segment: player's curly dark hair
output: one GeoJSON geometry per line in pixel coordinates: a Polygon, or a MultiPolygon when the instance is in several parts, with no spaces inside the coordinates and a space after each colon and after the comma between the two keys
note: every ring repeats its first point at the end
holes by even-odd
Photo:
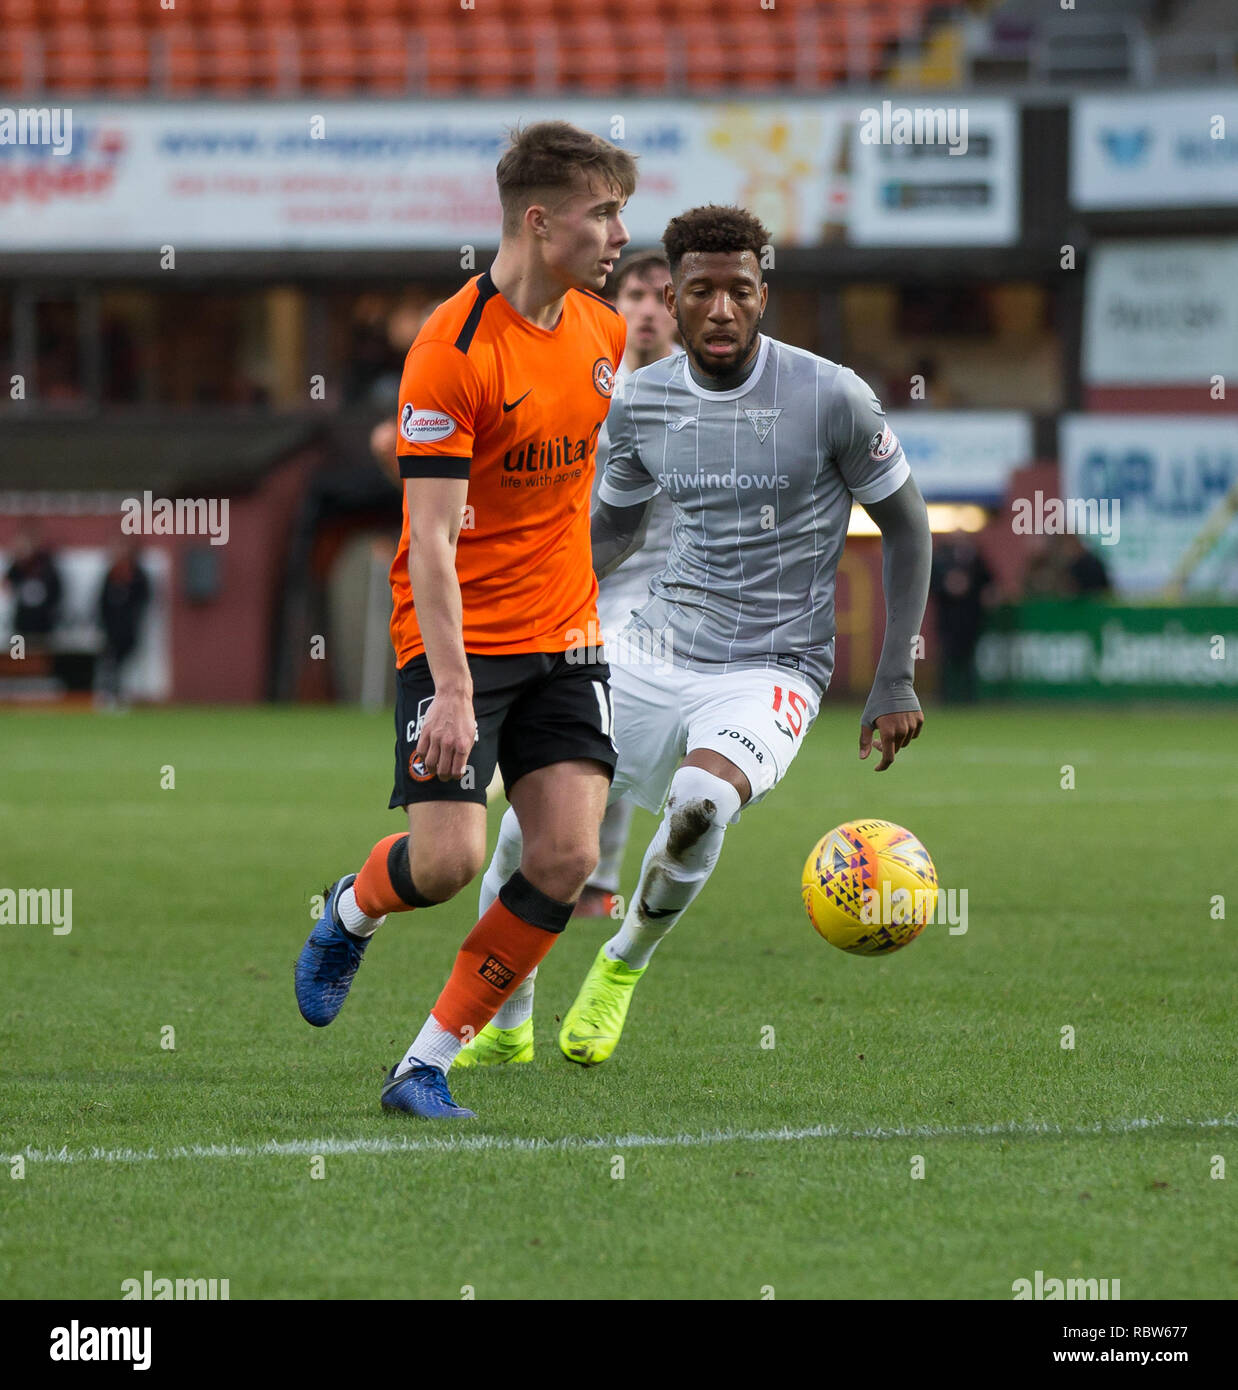
{"type": "Polygon", "coordinates": [[[673,279],[677,279],[680,262],[688,252],[727,252],[752,251],[760,267],[762,249],[770,244],[770,234],[758,218],[747,210],[735,206],[703,205],[670,219],[662,238],[673,279]]]}

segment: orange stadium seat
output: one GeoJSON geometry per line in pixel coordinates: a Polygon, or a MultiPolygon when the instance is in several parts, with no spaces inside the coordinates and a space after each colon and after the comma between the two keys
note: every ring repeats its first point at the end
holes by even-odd
{"type": "Polygon", "coordinates": [[[193,18],[214,26],[228,23],[241,25],[246,20],[247,0],[197,0],[192,7],[193,18]]]}
{"type": "Polygon", "coordinates": [[[218,92],[238,93],[248,91],[253,85],[253,53],[250,29],[241,23],[226,22],[212,24],[201,31],[204,62],[204,73],[211,89],[218,92]]]}
{"type": "MultiPolygon", "coordinates": [[[[298,10],[301,18],[313,25],[323,27],[333,24],[340,26],[350,25],[354,18],[352,0],[301,0],[298,10]]],[[[362,4],[356,17],[363,20],[368,7],[362,4]]]]}
{"type": "Polygon", "coordinates": [[[462,87],[467,71],[466,63],[468,55],[464,49],[462,28],[459,24],[434,21],[424,21],[417,24],[412,35],[413,43],[412,70],[415,89],[432,94],[450,94],[462,87]]]}
{"type": "Polygon", "coordinates": [[[156,60],[161,76],[162,85],[173,95],[186,95],[200,90],[206,81],[205,61],[201,52],[200,31],[187,25],[170,28],[161,35],[156,50],[156,60]]]}
{"type": "Polygon", "coordinates": [[[672,53],[666,26],[659,21],[644,17],[637,19],[625,19],[618,29],[624,44],[623,60],[624,68],[623,86],[639,92],[660,92],[666,89],[672,70],[672,53]]]}
{"type": "Polygon", "coordinates": [[[162,17],[170,19],[174,17],[175,12],[162,11],[156,2],[152,5],[149,0],[90,0],[92,23],[98,28],[118,28],[122,30],[158,21],[162,17]]]}
{"type": "Polygon", "coordinates": [[[254,8],[253,12],[257,19],[267,24],[293,25],[299,17],[301,8],[298,0],[252,0],[254,8]]]}
{"type": "Polygon", "coordinates": [[[5,43],[0,44],[0,89],[15,92],[37,88],[43,85],[42,40],[37,30],[30,26],[12,27],[5,26],[5,43]]]}
{"type": "Polygon", "coordinates": [[[252,83],[256,89],[268,92],[293,93],[301,89],[301,44],[296,30],[289,24],[276,25],[262,23],[250,30],[251,67],[252,83]]]}
{"type": "Polygon", "coordinates": [[[561,40],[566,51],[565,72],[568,82],[582,91],[604,93],[616,89],[624,78],[625,64],[619,47],[618,32],[606,19],[586,18],[559,26],[561,40]]]}
{"type": "Polygon", "coordinates": [[[503,19],[477,14],[470,25],[470,66],[477,90],[485,94],[502,93],[518,85],[520,73],[520,58],[516,50],[516,34],[503,19]]]}
{"type": "Polygon", "coordinates": [[[0,27],[6,35],[10,35],[14,40],[17,36],[14,31],[36,28],[40,15],[38,0],[0,0],[0,27]]]}
{"type": "Polygon", "coordinates": [[[77,24],[85,24],[89,17],[89,9],[88,0],[45,0],[39,9],[41,23],[62,27],[77,24]]]}
{"type": "Polygon", "coordinates": [[[109,90],[120,92],[142,91],[149,86],[151,78],[151,47],[147,33],[139,27],[118,25],[105,30],[99,38],[101,68],[104,81],[109,90]]]}
{"type": "Polygon", "coordinates": [[[772,23],[757,17],[731,20],[725,31],[734,69],[734,81],[739,88],[754,89],[768,88],[791,80],[794,70],[795,49],[784,34],[779,34],[772,23]]]}
{"type": "Polygon", "coordinates": [[[730,85],[730,74],[735,64],[735,55],[719,32],[719,26],[715,23],[693,20],[682,25],[681,67],[689,89],[695,92],[716,92],[730,85]]]}
{"type": "Polygon", "coordinates": [[[565,56],[561,41],[558,21],[543,21],[529,22],[525,29],[526,39],[529,45],[528,67],[534,87],[539,91],[556,91],[561,87],[564,78],[565,56]]]}
{"type": "Polygon", "coordinates": [[[363,77],[355,40],[355,31],[351,26],[335,23],[324,23],[307,29],[300,29],[304,78],[306,85],[317,91],[332,93],[352,92],[361,85],[363,77]]]}
{"type": "Polygon", "coordinates": [[[358,44],[363,90],[389,94],[403,93],[410,88],[410,30],[404,25],[388,20],[370,20],[358,32],[358,44]]]}
{"type": "Polygon", "coordinates": [[[44,33],[44,63],[47,86],[60,91],[83,92],[95,90],[102,80],[93,34],[89,28],[79,25],[51,28],[44,33]]]}

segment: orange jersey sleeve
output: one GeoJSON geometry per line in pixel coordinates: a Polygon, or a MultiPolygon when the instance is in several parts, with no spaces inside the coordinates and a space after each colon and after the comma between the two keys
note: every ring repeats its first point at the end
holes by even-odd
{"type": "Polygon", "coordinates": [[[484,398],[476,367],[454,344],[436,340],[416,341],[407,356],[400,386],[399,434],[397,452],[401,477],[467,478],[474,447],[477,418],[484,398]]]}
{"type": "MultiPolygon", "coordinates": [[[[557,327],[547,330],[522,318],[483,274],[434,312],[410,350],[401,383],[399,461],[402,476],[468,479],[467,501],[456,551],[456,568],[462,594],[464,650],[480,655],[562,651],[596,642],[596,583],[592,569],[589,510],[597,442],[625,346],[626,324],[610,303],[588,292],[568,291],[557,327]]],[[[408,570],[409,529],[406,503],[401,543],[391,568],[393,599],[391,634],[399,666],[424,651],[408,570]]]]}

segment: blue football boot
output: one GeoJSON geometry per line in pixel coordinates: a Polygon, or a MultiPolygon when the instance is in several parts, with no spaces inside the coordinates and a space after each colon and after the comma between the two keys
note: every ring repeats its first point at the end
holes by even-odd
{"type": "Polygon", "coordinates": [[[475,1112],[457,1105],[451,1096],[444,1073],[432,1066],[418,1066],[396,1079],[396,1066],[391,1069],[384,1081],[381,1096],[382,1109],[393,1112],[401,1112],[433,1119],[455,1119],[476,1118],[475,1112]]]}
{"type": "Polygon", "coordinates": [[[346,998],[370,938],[357,938],[345,929],[337,914],[338,898],[355,880],[357,874],[349,874],[338,880],[327,892],[323,912],[303,946],[296,962],[294,974],[296,995],[301,1014],[307,1022],[316,1027],[326,1026],[336,1017],[346,998]]]}

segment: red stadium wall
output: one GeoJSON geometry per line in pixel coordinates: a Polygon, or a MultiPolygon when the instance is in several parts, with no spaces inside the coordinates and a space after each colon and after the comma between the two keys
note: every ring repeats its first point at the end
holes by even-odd
{"type": "MultiPolygon", "coordinates": [[[[167,551],[172,556],[171,633],[172,700],[186,702],[256,702],[266,698],[274,623],[283,580],[286,549],[296,509],[317,456],[304,453],[271,470],[253,492],[229,498],[228,543],[216,548],[221,566],[219,596],[204,602],[190,602],[185,596],[186,562],[189,552],[208,544],[208,538],[196,536],[152,536],[141,541],[167,551]]],[[[123,542],[118,515],[68,516],[39,513],[39,531],[52,550],[74,547],[114,547],[123,542]]],[[[0,515],[0,545],[10,545],[35,517],[0,515]]]]}

